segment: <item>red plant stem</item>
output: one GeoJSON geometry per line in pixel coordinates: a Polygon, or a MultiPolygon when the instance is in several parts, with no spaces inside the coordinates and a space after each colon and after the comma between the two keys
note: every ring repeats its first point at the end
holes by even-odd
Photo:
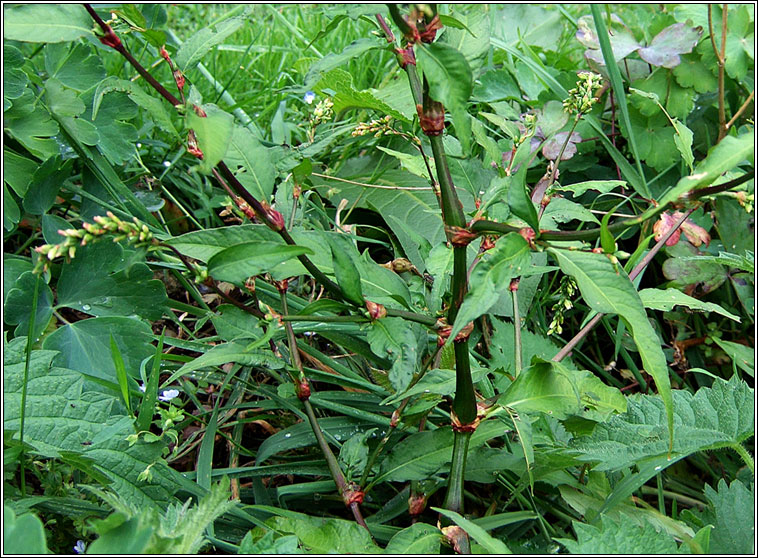
{"type": "MultiPolygon", "coordinates": [[[[664,234],[654,246],[642,259],[628,275],[631,282],[643,271],[665,244],[668,239],[673,235],[696,208],[691,208],[664,234]]],[[[553,357],[552,361],[559,362],[571,352],[575,347],[595,326],[605,314],[598,313],[553,357]]]]}

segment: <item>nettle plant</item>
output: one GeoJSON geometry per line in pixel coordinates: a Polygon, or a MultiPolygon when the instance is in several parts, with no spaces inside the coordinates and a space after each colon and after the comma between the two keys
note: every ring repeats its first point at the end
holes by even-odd
{"type": "Polygon", "coordinates": [[[438,7],[432,4],[324,8],[320,33],[308,43],[289,8],[238,6],[182,42],[169,30],[164,6],[125,4],[108,10],[88,5],[11,5],[4,7],[5,361],[6,532],[44,551],[43,516],[49,529],[68,525],[97,552],[196,552],[208,541],[222,551],[436,553],[447,547],[460,553],[569,552],[750,552],[752,535],[729,524],[732,513],[752,509],[754,461],[745,444],[753,433],[753,349],[745,344],[754,322],[752,227],[754,130],[748,109],[753,101],[752,9],[687,5],[657,13],[645,6],[591,9],[525,6],[438,7]],[[252,94],[239,85],[237,57],[229,77],[211,73],[203,61],[218,54],[258,51],[225,43],[259,25],[257,9],[307,46],[268,69],[281,80],[285,59],[295,68],[275,94],[261,87],[252,94]],[[266,96],[270,132],[250,118],[238,96],[266,96]],[[339,25],[365,34],[348,45],[335,39],[339,25]],[[313,44],[331,38],[339,47],[324,56],[313,44]]]}

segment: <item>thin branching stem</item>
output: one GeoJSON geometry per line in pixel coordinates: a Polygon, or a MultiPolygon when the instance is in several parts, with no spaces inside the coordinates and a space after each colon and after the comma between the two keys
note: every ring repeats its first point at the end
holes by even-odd
{"type": "MultiPolygon", "coordinates": [[[[351,488],[348,484],[336,458],[324,436],[312,406],[309,400],[311,389],[309,385],[307,395],[300,395],[308,420],[329,468],[331,475],[346,506],[350,508],[356,522],[368,531],[368,528],[362,515],[358,502],[348,500],[351,488]]],[[[291,364],[297,369],[299,386],[296,387],[298,394],[302,393],[303,384],[307,383],[294,331],[290,322],[284,322],[289,348],[291,364]]],[[[285,289],[280,289],[280,295],[283,313],[287,314],[289,310],[285,289]]]]}

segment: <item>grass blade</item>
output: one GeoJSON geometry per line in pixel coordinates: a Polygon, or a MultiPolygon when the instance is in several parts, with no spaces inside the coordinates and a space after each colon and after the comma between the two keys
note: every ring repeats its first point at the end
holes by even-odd
{"type": "Polygon", "coordinates": [[[631,150],[634,157],[643,189],[639,190],[635,187],[639,194],[647,198],[651,198],[639,156],[635,137],[631,125],[627,102],[625,97],[624,86],[620,71],[611,48],[608,31],[601,15],[599,6],[593,3],[591,10],[597,31],[598,39],[608,72],[613,90],[625,129],[626,129],[631,150]]]}
{"type": "Polygon", "coordinates": [[[110,346],[112,359],[115,367],[118,384],[129,416],[133,418],[133,414],[130,403],[130,398],[127,373],[121,352],[114,339],[112,333],[110,336],[110,346]]]}

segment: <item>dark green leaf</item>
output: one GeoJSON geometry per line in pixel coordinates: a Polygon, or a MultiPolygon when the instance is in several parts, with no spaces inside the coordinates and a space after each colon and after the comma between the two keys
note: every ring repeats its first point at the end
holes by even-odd
{"type": "Polygon", "coordinates": [[[363,307],[364,301],[361,286],[361,276],[356,265],[356,263],[351,255],[355,250],[348,239],[339,237],[329,236],[327,238],[332,255],[334,271],[337,281],[346,298],[355,304],[363,307]]]}
{"type": "Polygon", "coordinates": [[[385,553],[397,555],[420,554],[426,555],[439,553],[442,534],[438,528],[428,524],[422,523],[417,523],[405,528],[394,535],[385,548],[385,553]]]}
{"type": "Polygon", "coordinates": [[[133,377],[138,377],[141,360],[153,355],[154,349],[151,344],[153,338],[151,329],[145,322],[125,317],[103,317],[83,320],[62,326],[46,337],[43,343],[44,349],[61,351],[56,362],[60,365],[92,376],[116,383],[116,370],[110,355],[110,335],[112,334],[123,356],[127,372],[133,377]]]}
{"type": "Polygon", "coordinates": [[[18,324],[16,328],[16,336],[28,335],[31,315],[32,315],[32,304],[35,288],[38,289],[37,310],[35,316],[34,334],[36,338],[44,332],[52,316],[53,293],[42,277],[28,270],[18,278],[6,296],[4,308],[4,322],[13,325],[18,324]]]}
{"type": "Polygon", "coordinates": [[[208,261],[208,271],[211,276],[218,280],[241,284],[245,282],[249,277],[273,270],[278,265],[301,254],[309,254],[313,253],[308,247],[284,245],[273,242],[247,242],[229,247],[214,255],[208,261]]]}
{"type": "Polygon", "coordinates": [[[663,532],[657,531],[654,526],[649,523],[642,525],[630,525],[623,523],[617,523],[608,517],[603,517],[597,526],[574,521],[573,525],[578,541],[562,538],[557,539],[572,554],[625,554],[629,555],[640,554],[677,554],[677,545],[673,537],[663,532]]]}
{"type": "Polygon", "coordinates": [[[110,242],[99,242],[87,246],[78,248],[76,256],[71,262],[63,266],[58,284],[58,307],[69,307],[96,316],[119,316],[136,315],[153,320],[159,319],[163,314],[167,300],[165,285],[160,281],[153,278],[153,273],[145,263],[137,263],[124,267],[124,250],[120,245],[110,242]]]}

